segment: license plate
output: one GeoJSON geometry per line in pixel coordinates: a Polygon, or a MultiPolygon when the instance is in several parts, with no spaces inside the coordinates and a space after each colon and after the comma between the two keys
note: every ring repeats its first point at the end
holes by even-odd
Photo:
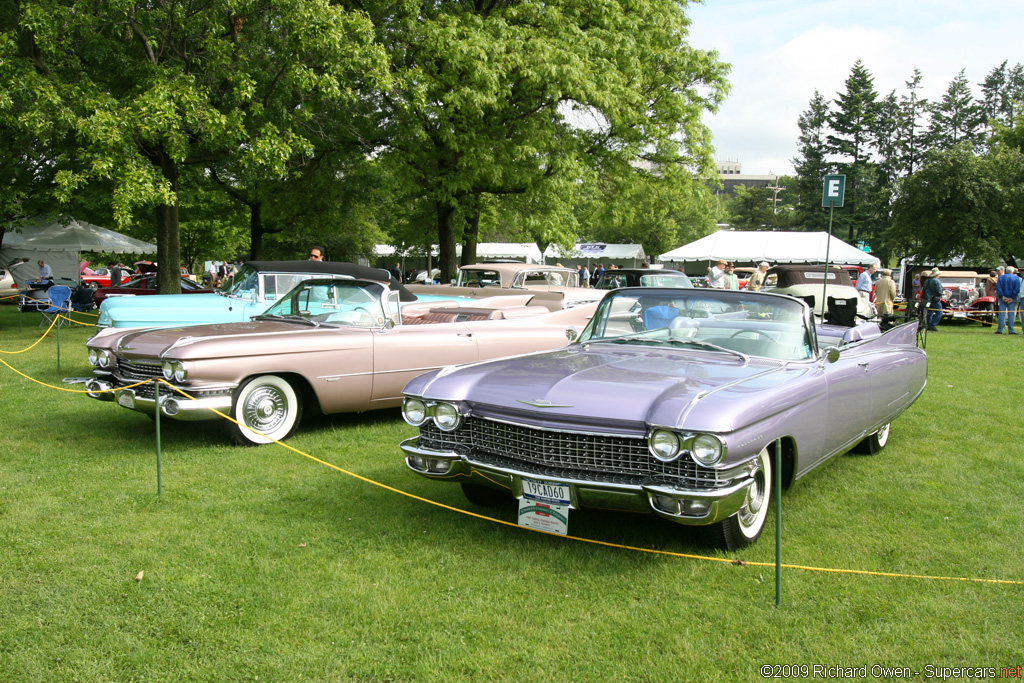
{"type": "Polygon", "coordinates": [[[129,392],[125,391],[118,394],[117,403],[122,406],[127,408],[134,409],[135,405],[134,396],[129,392]]]}
{"type": "Polygon", "coordinates": [[[966,312],[955,312],[954,311],[953,316],[955,319],[960,318],[966,318],[967,316],[966,312]]]}
{"type": "Polygon", "coordinates": [[[522,484],[523,498],[556,505],[571,505],[570,489],[569,484],[532,479],[523,477],[522,484]]]}

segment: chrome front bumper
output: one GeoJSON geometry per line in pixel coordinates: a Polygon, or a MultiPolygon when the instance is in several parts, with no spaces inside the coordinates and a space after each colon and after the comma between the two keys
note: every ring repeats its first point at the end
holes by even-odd
{"type": "MultiPolygon", "coordinates": [[[[683,525],[707,525],[728,518],[740,510],[747,498],[749,489],[754,482],[753,476],[743,475],[723,487],[712,489],[685,489],[663,484],[634,485],[557,477],[551,480],[568,485],[571,492],[572,508],[586,507],[656,514],[683,525]]],[[[522,498],[522,477],[545,480],[544,476],[474,461],[473,457],[449,451],[439,451],[421,448],[418,436],[404,440],[400,446],[405,455],[406,465],[414,472],[431,479],[457,481],[470,481],[495,488],[507,490],[516,498],[522,498]]]]}
{"type": "MultiPolygon", "coordinates": [[[[158,396],[161,415],[172,419],[184,421],[197,421],[214,419],[219,416],[212,411],[229,412],[232,405],[232,398],[230,393],[222,396],[206,397],[193,400],[167,390],[167,394],[158,396]]],[[[98,379],[92,379],[85,385],[89,396],[101,401],[113,401],[126,408],[151,415],[155,415],[157,407],[156,398],[140,396],[134,389],[115,389],[109,381],[98,379]]]]}

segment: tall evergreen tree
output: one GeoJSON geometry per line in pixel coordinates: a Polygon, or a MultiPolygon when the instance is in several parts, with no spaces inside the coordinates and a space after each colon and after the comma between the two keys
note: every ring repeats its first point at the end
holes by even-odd
{"type": "Polygon", "coordinates": [[[853,242],[862,233],[869,230],[875,213],[871,208],[875,198],[872,185],[877,174],[869,165],[871,161],[871,149],[874,142],[874,128],[878,110],[877,94],[874,89],[873,78],[862,61],[857,59],[845,83],[846,91],[839,93],[829,117],[829,123],[833,132],[826,138],[828,151],[841,157],[839,168],[846,176],[846,195],[845,206],[838,215],[837,222],[846,227],[849,241],[853,242]]]}
{"type": "Polygon", "coordinates": [[[798,228],[810,231],[824,230],[826,226],[826,214],[821,210],[820,201],[824,176],[829,174],[832,168],[827,159],[826,128],[829,118],[828,104],[819,91],[816,89],[807,109],[799,117],[798,124],[800,131],[797,156],[791,160],[797,175],[791,196],[795,197],[795,223],[798,228]]]}
{"type": "Polygon", "coordinates": [[[929,148],[933,151],[947,151],[964,142],[975,147],[983,141],[982,109],[974,100],[964,70],[952,80],[942,98],[931,107],[931,121],[928,131],[929,148]]]}
{"type": "Polygon", "coordinates": [[[913,76],[910,80],[905,82],[906,93],[900,97],[899,128],[898,132],[900,161],[899,166],[899,175],[908,175],[914,173],[921,165],[926,149],[926,134],[923,119],[928,110],[928,100],[919,96],[918,92],[921,88],[922,75],[916,67],[913,76]]]}

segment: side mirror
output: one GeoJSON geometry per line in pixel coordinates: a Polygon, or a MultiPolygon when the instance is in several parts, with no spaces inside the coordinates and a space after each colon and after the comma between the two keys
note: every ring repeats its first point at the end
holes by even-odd
{"type": "Polygon", "coordinates": [[[840,350],[834,346],[830,346],[823,350],[823,356],[825,360],[829,363],[834,363],[838,361],[841,355],[840,350]]]}
{"type": "Polygon", "coordinates": [[[575,326],[571,326],[566,329],[566,336],[567,340],[571,343],[575,341],[579,336],[579,332],[575,326]]]}

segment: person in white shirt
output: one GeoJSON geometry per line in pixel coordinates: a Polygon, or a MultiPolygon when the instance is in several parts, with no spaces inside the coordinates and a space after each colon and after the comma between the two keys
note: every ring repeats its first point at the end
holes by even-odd
{"type": "Polygon", "coordinates": [[[708,286],[712,288],[725,289],[727,284],[727,278],[726,271],[727,261],[721,258],[715,266],[709,268],[708,286]]]}

